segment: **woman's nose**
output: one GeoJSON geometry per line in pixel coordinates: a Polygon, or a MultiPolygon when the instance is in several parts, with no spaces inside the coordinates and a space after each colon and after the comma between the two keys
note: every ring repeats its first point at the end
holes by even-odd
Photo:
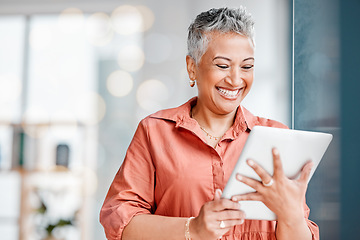
{"type": "Polygon", "coordinates": [[[233,86],[236,87],[241,85],[243,81],[242,76],[241,70],[239,69],[233,69],[229,74],[228,79],[227,77],[227,82],[233,86]]]}

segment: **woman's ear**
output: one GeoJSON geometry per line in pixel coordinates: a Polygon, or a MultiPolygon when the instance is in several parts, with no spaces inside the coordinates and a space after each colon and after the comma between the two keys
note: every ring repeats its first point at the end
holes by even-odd
{"type": "Polygon", "coordinates": [[[187,71],[190,79],[192,80],[196,80],[196,63],[195,61],[191,56],[187,55],[186,58],[187,71]]]}

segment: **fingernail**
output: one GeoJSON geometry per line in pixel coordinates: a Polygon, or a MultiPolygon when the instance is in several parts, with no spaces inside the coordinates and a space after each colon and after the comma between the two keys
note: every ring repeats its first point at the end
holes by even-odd
{"type": "Polygon", "coordinates": [[[242,219],[240,223],[241,224],[245,223],[244,222],[244,219],[242,219]]]}
{"type": "Polygon", "coordinates": [[[237,174],[236,177],[237,180],[241,181],[242,180],[242,176],[239,174],[237,174]]]}
{"type": "Polygon", "coordinates": [[[274,154],[277,155],[279,154],[279,152],[277,148],[274,148],[273,151],[274,154]]]}
{"type": "Polygon", "coordinates": [[[237,198],[236,197],[232,197],[231,200],[233,201],[237,201],[237,198]]]}
{"type": "Polygon", "coordinates": [[[248,161],[248,165],[253,166],[254,165],[254,161],[250,159],[248,161]]]}

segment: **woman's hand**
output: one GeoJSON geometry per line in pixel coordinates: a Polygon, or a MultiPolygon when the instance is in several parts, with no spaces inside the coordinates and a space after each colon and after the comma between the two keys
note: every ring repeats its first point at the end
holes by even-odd
{"type": "Polygon", "coordinates": [[[278,216],[278,221],[284,221],[288,223],[296,223],[304,220],[304,213],[303,206],[305,199],[305,195],[307,188],[308,179],[313,165],[311,161],[308,162],[304,165],[300,174],[300,178],[296,180],[292,180],[285,176],[279,154],[278,150],[274,148],[272,151],[273,156],[274,172],[273,177],[252,160],[247,161],[248,165],[253,168],[262,181],[258,181],[238,174],[237,179],[256,190],[256,192],[240,195],[232,196],[232,201],[253,200],[261,201],[278,216]],[[264,186],[270,182],[271,186],[264,186]]]}
{"type": "Polygon", "coordinates": [[[192,239],[200,240],[204,240],[219,239],[235,225],[243,224],[245,216],[244,212],[240,210],[240,204],[236,202],[226,199],[221,199],[221,190],[217,189],[215,193],[215,197],[213,201],[208,202],[204,204],[200,210],[199,215],[190,222],[190,234],[192,239]]]}

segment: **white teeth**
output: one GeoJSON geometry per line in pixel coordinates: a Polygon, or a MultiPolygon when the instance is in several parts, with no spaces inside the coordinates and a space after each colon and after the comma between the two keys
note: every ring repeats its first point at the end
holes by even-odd
{"type": "Polygon", "coordinates": [[[238,94],[239,90],[232,91],[220,88],[217,88],[219,92],[220,92],[226,96],[230,97],[234,97],[238,94]]]}

